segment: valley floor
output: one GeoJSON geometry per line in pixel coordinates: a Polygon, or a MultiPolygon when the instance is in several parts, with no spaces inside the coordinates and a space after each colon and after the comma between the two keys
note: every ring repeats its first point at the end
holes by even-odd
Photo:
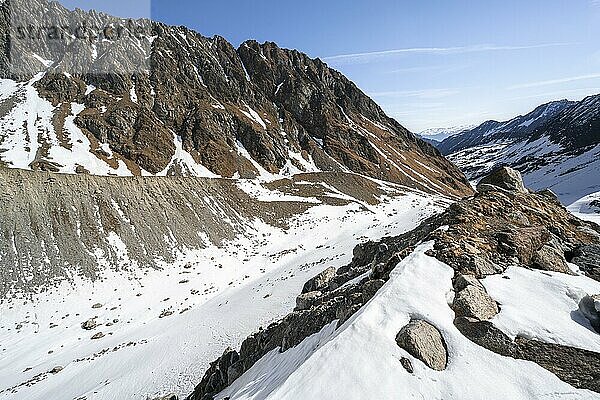
{"type": "Polygon", "coordinates": [[[345,206],[318,205],[293,218],[288,229],[275,228],[256,220],[251,231],[218,247],[212,246],[203,250],[182,252],[175,263],[163,265],[163,269],[121,273],[104,271],[94,283],[74,276],[72,283],[63,282],[57,289],[37,295],[34,302],[17,299],[0,304],[0,399],[144,399],[169,393],[185,396],[191,392],[212,360],[218,357],[226,347],[237,348],[246,336],[289,313],[305,281],[330,266],[340,267],[351,261],[353,248],[358,243],[411,230],[424,219],[446,207],[449,201],[423,194],[408,193],[398,196],[383,196],[378,206],[351,202],[345,206]],[[82,323],[91,319],[97,326],[89,330],[82,329],[82,323]]]}

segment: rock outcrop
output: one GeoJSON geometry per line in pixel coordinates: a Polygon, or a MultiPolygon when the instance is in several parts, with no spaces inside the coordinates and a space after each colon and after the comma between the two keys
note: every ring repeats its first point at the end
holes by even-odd
{"type": "Polygon", "coordinates": [[[527,193],[527,190],[524,185],[520,172],[508,167],[501,167],[482,179],[480,181],[477,186],[477,191],[482,192],[492,190],[499,188],[512,192],[521,193],[527,193]]]}
{"type": "Polygon", "coordinates": [[[396,341],[399,347],[405,350],[414,357],[421,361],[430,368],[440,372],[446,368],[448,357],[445,343],[441,334],[437,328],[426,321],[420,320],[412,320],[409,324],[402,328],[396,337],[396,341]]]}
{"type": "Polygon", "coordinates": [[[600,334],[600,294],[595,295],[591,295],[586,296],[580,301],[579,306],[579,310],[588,320],[594,329],[600,334]]]}
{"type": "MultiPolygon", "coordinates": [[[[546,245],[573,259],[574,254],[584,254],[582,250],[600,244],[600,226],[579,220],[567,212],[559,203],[545,195],[497,187],[456,203],[441,214],[428,219],[414,230],[399,236],[385,238],[378,242],[368,242],[354,248],[352,263],[326,274],[329,285],[322,284],[320,292],[309,291],[300,296],[297,309],[286,317],[246,339],[238,352],[229,350],[211,365],[200,383],[189,397],[190,400],[210,399],[229,385],[269,351],[277,349],[282,353],[337,319],[342,324],[372,298],[388,279],[391,271],[422,242],[434,240],[434,248],[429,254],[455,269],[454,285],[455,295],[451,306],[455,311],[455,325],[470,340],[487,349],[506,356],[535,362],[573,386],[600,392],[599,379],[600,353],[518,337],[514,341],[488,321],[498,313],[500,307],[487,293],[478,278],[503,272],[508,266],[535,267],[535,254],[546,245]],[[370,270],[371,272],[359,282],[344,284],[370,270]]],[[[448,355],[440,332],[426,322],[414,320],[398,334],[398,342],[407,352],[433,369],[442,370],[446,367],[448,355]]],[[[408,372],[414,371],[413,364],[407,357],[399,361],[408,372]]],[[[313,279],[307,290],[315,288],[313,279]]]]}

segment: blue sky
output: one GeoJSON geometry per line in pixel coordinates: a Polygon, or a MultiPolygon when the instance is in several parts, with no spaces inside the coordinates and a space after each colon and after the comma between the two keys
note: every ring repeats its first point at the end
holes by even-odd
{"type": "Polygon", "coordinates": [[[185,25],[207,36],[220,34],[237,46],[246,39],[277,42],[282,47],[295,48],[321,59],[345,74],[374,99],[393,117],[415,132],[428,128],[478,123],[488,119],[506,119],[526,112],[544,102],[561,98],[580,99],[586,95],[600,93],[600,0],[506,0],[502,1],[482,0],[376,0],[351,2],[339,0],[262,0],[215,1],[173,0],[85,0],[61,0],[68,7],[94,8],[127,17],[148,16],[172,25],[185,25]]]}

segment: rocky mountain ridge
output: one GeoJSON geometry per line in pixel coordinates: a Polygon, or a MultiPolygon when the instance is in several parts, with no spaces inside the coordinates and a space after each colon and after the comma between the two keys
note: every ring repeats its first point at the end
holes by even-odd
{"type": "MultiPolygon", "coordinates": [[[[40,45],[36,49],[23,52],[23,57],[31,57],[31,76],[5,76],[0,91],[3,112],[0,116],[0,160],[5,166],[70,173],[88,173],[104,175],[193,175],[231,177],[250,177],[320,171],[350,171],[432,192],[461,195],[471,192],[461,173],[432,147],[416,137],[394,120],[344,76],[321,61],[294,50],[285,50],[272,43],[245,42],[237,49],[220,37],[207,38],[184,27],[170,27],[160,23],[143,21],[150,32],[140,38],[106,48],[99,47],[98,41],[69,43],[67,55],[76,59],[81,54],[95,54],[90,64],[95,67],[105,56],[120,55],[134,44],[136,58],[138,53],[148,59],[148,69],[129,74],[71,73],[62,54],[40,45]]],[[[115,18],[96,13],[70,12],[59,5],[41,0],[28,0],[35,11],[30,17],[38,25],[50,20],[91,20],[95,27],[113,23],[115,18]]],[[[0,24],[6,32],[10,27],[6,2],[1,5],[4,21],[0,24]]]]}
{"type": "MultiPolygon", "coordinates": [[[[308,390],[296,385],[286,386],[286,380],[293,380],[294,374],[326,348],[328,341],[338,341],[338,346],[322,361],[333,365],[320,365],[320,371],[335,367],[332,355],[349,357],[344,351],[342,338],[350,325],[361,318],[359,314],[389,287],[394,279],[400,279],[394,270],[406,268],[424,242],[429,242],[427,256],[450,266],[454,272],[452,292],[447,305],[452,311],[456,333],[466,340],[502,356],[539,365],[573,387],[600,393],[598,370],[600,363],[600,352],[556,343],[537,337],[535,333],[511,338],[490,319],[503,312],[504,304],[498,304],[488,293],[482,283],[485,278],[502,275],[505,287],[513,285],[511,276],[521,269],[539,270],[566,276],[575,275],[568,263],[577,264],[586,278],[600,283],[600,226],[575,218],[564,209],[550,191],[531,193],[525,190],[518,172],[504,168],[478,187],[479,195],[454,204],[448,210],[425,221],[416,229],[403,235],[355,247],[353,262],[337,270],[329,268],[307,282],[292,314],[252,335],[243,342],[239,351],[229,349],[211,366],[188,400],[229,399],[241,398],[248,389],[257,394],[280,399],[284,385],[288,391],[317,394],[329,392],[327,385],[317,383],[308,390]],[[268,382],[264,381],[260,371],[268,371],[284,379],[274,378],[268,382]],[[309,355],[296,355],[308,350],[309,355]]],[[[444,341],[450,334],[448,328],[438,329],[425,320],[435,318],[419,309],[423,314],[414,315],[410,323],[399,331],[395,341],[409,354],[397,361],[396,380],[403,370],[407,377],[423,375],[422,362],[429,368],[442,372],[436,377],[443,380],[447,364],[458,364],[465,354],[457,355],[444,341]]],[[[343,389],[335,382],[328,383],[340,390],[361,390],[357,385],[373,386],[366,381],[369,371],[361,371],[360,365],[351,364],[352,372],[346,370],[341,378],[352,387],[343,389]],[[343,378],[350,373],[355,384],[343,378]]],[[[381,382],[386,382],[387,368],[379,370],[381,382]]],[[[516,386],[504,386],[502,393],[515,392],[516,386]]],[[[356,352],[366,343],[351,342],[356,352]]],[[[588,325],[594,322],[574,318],[578,323],[588,325]]],[[[586,295],[572,293],[583,303],[586,295]]],[[[497,360],[493,368],[499,368],[501,361],[497,360]]],[[[594,398],[586,395],[584,390],[580,398],[594,398]]],[[[385,328],[380,326],[378,334],[383,334],[385,328]]],[[[386,319],[395,317],[386,313],[386,319]]],[[[554,327],[546,326],[550,333],[554,327]]],[[[489,393],[491,399],[498,394],[489,393]]],[[[452,346],[457,346],[454,337],[452,346]]],[[[494,372],[502,375],[501,369],[494,372]]]]}
{"type": "Polygon", "coordinates": [[[499,166],[506,165],[513,167],[521,172],[527,185],[536,190],[551,188],[567,206],[586,195],[600,191],[600,176],[597,172],[600,165],[600,95],[594,95],[577,102],[563,100],[546,104],[538,107],[530,113],[505,122],[489,121],[474,129],[446,139],[437,147],[462,169],[470,180],[476,181],[499,166]]]}

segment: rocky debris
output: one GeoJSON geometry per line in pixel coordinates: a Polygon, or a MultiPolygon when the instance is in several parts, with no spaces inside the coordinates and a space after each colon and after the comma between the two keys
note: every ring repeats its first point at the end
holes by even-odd
{"type": "Polygon", "coordinates": [[[167,309],[163,310],[162,310],[158,318],[160,319],[168,317],[174,314],[174,311],[167,309]]]}
{"type": "Polygon", "coordinates": [[[104,337],[106,335],[102,332],[98,332],[92,336],[91,339],[94,340],[100,339],[104,337]]]}
{"type": "Polygon", "coordinates": [[[412,320],[409,324],[402,328],[396,337],[396,341],[399,347],[405,350],[410,354],[424,363],[429,367],[437,371],[441,371],[445,369],[448,361],[448,356],[445,343],[441,334],[437,328],[424,320],[412,320]]]}
{"type": "Polygon", "coordinates": [[[336,267],[329,267],[305,283],[302,292],[303,294],[316,291],[326,290],[333,279],[336,275],[336,267]]]}
{"type": "Polygon", "coordinates": [[[478,321],[464,317],[460,317],[455,320],[455,325],[463,335],[475,343],[487,349],[503,356],[534,362],[553,373],[565,382],[577,388],[586,389],[600,393],[600,353],[561,345],[546,343],[521,337],[517,337],[514,341],[488,321],[478,321]]]}
{"type": "Polygon", "coordinates": [[[543,270],[550,271],[559,272],[567,274],[573,274],[569,268],[563,252],[550,245],[546,244],[536,252],[532,260],[534,268],[538,268],[543,270]]]}
{"type": "Polygon", "coordinates": [[[65,368],[61,366],[56,366],[50,370],[49,373],[54,374],[56,374],[60,372],[65,368]]]}
{"type": "Polygon", "coordinates": [[[474,286],[483,289],[483,286],[479,280],[475,276],[471,275],[468,275],[457,273],[454,279],[453,285],[455,292],[459,292],[468,287],[469,286],[474,286]]]}
{"type": "Polygon", "coordinates": [[[509,167],[501,167],[479,181],[476,189],[480,192],[484,192],[492,190],[498,190],[495,188],[500,188],[510,192],[523,193],[528,193],[528,190],[526,189],[520,172],[509,167]]]}
{"type": "Polygon", "coordinates": [[[178,396],[174,394],[168,394],[164,396],[157,397],[151,400],[178,400],[178,396]]]}
{"type": "Polygon", "coordinates": [[[589,321],[593,328],[600,334],[600,293],[595,295],[588,295],[583,298],[579,303],[579,310],[589,321]]]}
{"type": "Polygon", "coordinates": [[[92,305],[92,309],[98,309],[103,307],[104,306],[100,303],[94,303],[96,304],[92,305]]]}
{"type": "Polygon", "coordinates": [[[98,325],[95,319],[96,318],[91,318],[85,321],[81,324],[81,328],[85,330],[91,330],[95,329],[98,325]]]}
{"type": "MultiPolygon", "coordinates": [[[[203,231],[214,245],[232,239],[244,230],[243,220],[257,218],[272,226],[285,228],[292,217],[306,211],[312,204],[300,201],[262,202],[244,192],[231,180],[187,177],[128,177],[123,178],[55,174],[0,168],[0,221],[7,221],[0,228],[0,298],[12,291],[28,293],[54,287],[73,275],[92,280],[98,279],[101,268],[93,254],[96,249],[101,249],[109,265],[122,265],[123,261],[107,239],[108,232],[114,232],[126,246],[130,262],[127,268],[140,267],[159,268],[156,259],[173,262],[178,254],[170,246],[164,246],[163,234],[170,238],[171,232],[177,245],[190,249],[203,249],[207,243],[195,233],[203,231]],[[206,197],[215,202],[209,207],[203,202],[206,197]],[[20,246],[12,247],[12,236],[20,246]],[[159,209],[164,211],[159,216],[155,211],[159,209]]],[[[289,180],[289,189],[298,197],[311,188],[322,188],[324,184],[334,187],[342,193],[377,203],[383,192],[372,180],[354,174],[322,172],[298,175],[289,180]]],[[[390,195],[403,195],[399,191],[390,195]]]]}
{"type": "Polygon", "coordinates": [[[314,291],[312,292],[304,293],[297,297],[296,302],[296,306],[295,311],[298,311],[310,309],[323,294],[322,292],[318,291],[314,291]]]}
{"type": "MultiPolygon", "coordinates": [[[[317,280],[313,279],[300,296],[301,308],[247,338],[238,352],[230,350],[212,364],[189,399],[194,400],[206,400],[225,388],[269,351],[278,348],[283,351],[295,346],[333,321],[338,320],[341,325],[371,299],[389,278],[390,273],[419,243],[434,241],[434,248],[429,254],[455,269],[454,288],[456,292],[453,306],[458,314],[454,324],[471,340],[478,343],[478,328],[490,327],[491,340],[481,341],[481,345],[500,354],[534,361],[572,383],[576,378],[576,372],[559,370],[566,365],[575,368],[582,364],[575,358],[581,356],[595,364],[593,353],[520,339],[514,343],[509,338],[486,321],[498,313],[498,305],[491,299],[478,279],[487,275],[501,272],[509,266],[532,267],[534,258],[539,249],[547,245],[575,259],[575,254],[582,255],[583,251],[574,251],[600,242],[600,227],[575,218],[558,203],[544,195],[500,189],[478,194],[474,197],[456,202],[445,211],[426,220],[415,229],[399,236],[384,238],[380,241],[363,243],[355,247],[351,263],[327,274],[327,283],[316,285],[317,280]],[[565,362],[547,359],[544,355],[535,353],[546,349],[556,356],[567,354],[565,362]],[[359,282],[344,284],[370,270],[369,274],[359,282]],[[310,294],[316,286],[321,286],[320,295],[310,294]]],[[[438,369],[444,369],[447,362],[447,352],[440,331],[423,321],[411,321],[410,327],[405,327],[398,340],[402,345],[421,346],[420,338],[412,339],[412,332],[425,331],[424,351],[434,354],[421,357],[438,369]]],[[[595,367],[586,366],[578,387],[594,388],[595,367]]],[[[413,366],[400,359],[404,368],[410,372],[413,366]]]]}
{"type": "Polygon", "coordinates": [[[403,357],[400,360],[400,362],[403,367],[407,372],[411,374],[414,373],[414,369],[412,363],[412,362],[410,359],[403,357]]]}
{"type": "Polygon", "coordinates": [[[499,311],[496,302],[490,297],[482,286],[469,284],[464,288],[456,293],[452,306],[457,316],[461,316],[473,318],[479,320],[488,320],[495,316],[499,311]]]}
{"type": "Polygon", "coordinates": [[[570,274],[565,257],[581,246],[598,243],[600,230],[597,225],[577,219],[561,205],[541,195],[497,190],[480,193],[473,198],[456,202],[435,220],[442,225],[447,225],[448,229],[435,231],[428,236],[428,240],[435,240],[434,250],[430,254],[454,268],[457,272],[474,275],[479,278],[484,276],[503,272],[508,266],[519,266],[549,269],[570,274]]]}

